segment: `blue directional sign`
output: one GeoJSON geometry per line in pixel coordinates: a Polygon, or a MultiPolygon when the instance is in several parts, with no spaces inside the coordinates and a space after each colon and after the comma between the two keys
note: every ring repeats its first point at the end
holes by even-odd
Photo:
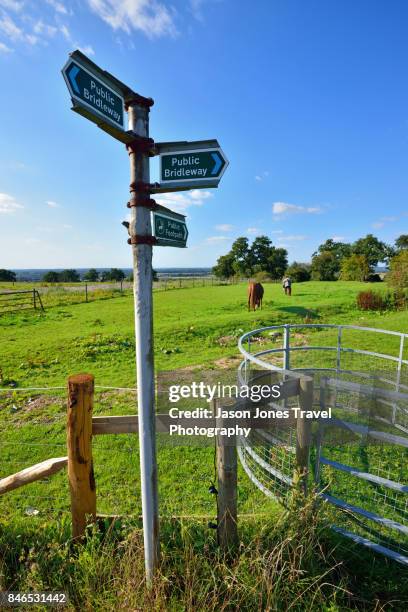
{"type": "Polygon", "coordinates": [[[89,67],[94,65],[92,64],[87,65],[74,55],[67,62],[62,71],[65,81],[67,85],[74,104],[74,111],[78,105],[85,112],[81,112],[90,120],[98,124],[108,124],[121,131],[125,131],[125,121],[124,98],[119,89],[105,76],[103,71],[96,66],[94,70],[89,67]]]}

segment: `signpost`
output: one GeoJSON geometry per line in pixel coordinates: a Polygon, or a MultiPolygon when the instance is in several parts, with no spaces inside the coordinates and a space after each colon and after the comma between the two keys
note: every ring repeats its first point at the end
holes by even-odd
{"type": "Polygon", "coordinates": [[[188,232],[184,216],[170,211],[164,212],[153,212],[153,225],[154,235],[157,241],[157,245],[161,246],[186,247],[188,232]]]}
{"type": "Polygon", "coordinates": [[[218,140],[213,140],[189,142],[157,143],[156,149],[160,156],[160,188],[155,192],[184,190],[208,187],[217,187],[228,165],[228,160],[219,145],[218,140]]]}
{"type": "Polygon", "coordinates": [[[130,162],[130,222],[128,228],[133,257],[137,385],[141,488],[146,580],[151,585],[158,562],[159,550],[159,533],[155,417],[152,285],[152,244],[185,248],[188,234],[184,216],[159,205],[151,198],[150,194],[217,186],[228,164],[217,140],[186,142],[155,143],[149,137],[149,112],[154,100],[139,95],[112,75],[100,68],[79,51],[74,51],[62,71],[73,102],[73,110],[96,124],[115,138],[126,144],[130,162]],[[150,159],[151,155],[161,155],[161,183],[150,183],[150,159]],[[125,131],[125,111],[127,111],[129,129],[125,131]],[[154,231],[152,236],[152,220],[154,231]]]}

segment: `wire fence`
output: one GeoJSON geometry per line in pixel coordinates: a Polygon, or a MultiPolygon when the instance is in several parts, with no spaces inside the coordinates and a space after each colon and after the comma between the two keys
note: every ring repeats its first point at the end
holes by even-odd
{"type": "MultiPolygon", "coordinates": [[[[26,283],[21,282],[14,285],[10,283],[0,283],[0,306],[3,300],[7,305],[17,287],[21,290],[26,290],[27,293],[36,290],[38,305],[42,302],[44,308],[56,306],[61,306],[133,295],[133,283],[128,281],[121,282],[109,283],[100,282],[90,283],[83,282],[71,284],[26,283]]],[[[181,277],[161,277],[152,283],[154,292],[181,289],[233,285],[248,281],[246,278],[228,278],[224,279],[213,276],[192,277],[185,276],[181,277]]],[[[35,307],[32,299],[21,300],[21,305],[18,299],[13,299],[13,312],[35,307]]],[[[4,308],[5,314],[11,314],[12,310],[4,308]]],[[[4,310],[0,307],[0,315],[4,310]]]]}
{"type": "MultiPolygon", "coordinates": [[[[47,459],[63,457],[67,455],[66,436],[66,422],[67,400],[65,387],[34,387],[22,389],[0,389],[0,480],[47,459]]],[[[161,518],[180,517],[200,517],[210,521],[215,520],[217,515],[216,496],[210,489],[216,482],[214,441],[204,444],[172,442],[167,434],[157,433],[157,439],[159,498],[161,518]]],[[[126,434],[94,435],[92,439],[92,449],[97,495],[97,514],[139,517],[141,513],[141,503],[138,434],[126,434]]],[[[67,474],[65,468],[57,473],[0,496],[0,516],[17,516],[28,520],[39,519],[55,519],[70,512],[70,497],[67,474]]],[[[93,416],[127,415],[136,413],[136,388],[95,385],[93,416]]],[[[256,514],[265,499],[248,481],[238,492],[240,512],[244,514],[256,514]]]]}

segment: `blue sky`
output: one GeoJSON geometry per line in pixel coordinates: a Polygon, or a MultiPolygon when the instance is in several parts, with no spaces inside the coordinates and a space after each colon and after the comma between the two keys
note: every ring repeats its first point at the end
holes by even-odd
{"type": "MultiPolygon", "coordinates": [[[[157,141],[218,138],[230,164],[218,189],[163,195],[159,201],[188,215],[189,249],[155,247],[154,266],[211,266],[237,236],[268,234],[276,245],[287,247],[290,260],[308,260],[318,244],[330,237],[350,241],[371,232],[389,243],[408,230],[408,102],[407,51],[408,3],[404,0],[255,0],[251,3],[235,0],[0,0],[0,268],[46,267],[130,266],[131,258],[121,221],[126,218],[129,180],[128,158],[124,146],[70,110],[70,98],[60,71],[71,51],[78,47],[140,94],[154,98],[150,124],[151,136],[157,141]]],[[[156,161],[152,165],[152,179],[156,178],[156,161]]]]}

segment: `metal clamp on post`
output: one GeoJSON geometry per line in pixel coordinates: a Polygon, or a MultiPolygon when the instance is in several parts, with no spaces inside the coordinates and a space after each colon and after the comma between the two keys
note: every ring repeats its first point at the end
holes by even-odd
{"type": "Polygon", "coordinates": [[[133,140],[125,145],[129,155],[132,153],[148,154],[151,157],[156,155],[156,149],[154,140],[150,138],[145,137],[135,136],[134,140],[133,140]]]}
{"type": "Polygon", "coordinates": [[[132,105],[138,105],[143,106],[149,108],[154,105],[154,100],[151,98],[142,96],[133,92],[133,94],[131,98],[126,99],[124,104],[126,112],[129,108],[132,105]]]}
{"type": "Polygon", "coordinates": [[[130,208],[139,206],[143,206],[151,210],[155,210],[157,208],[157,204],[154,199],[150,198],[148,194],[140,193],[134,193],[133,195],[127,203],[127,208],[130,208]]]}
{"type": "Polygon", "coordinates": [[[138,236],[133,236],[129,238],[127,242],[131,245],[144,244],[150,245],[152,246],[157,244],[157,240],[154,236],[148,235],[136,235],[138,236]]]}
{"type": "Polygon", "coordinates": [[[149,194],[153,191],[150,191],[155,187],[156,183],[148,183],[141,181],[136,181],[131,183],[130,184],[129,189],[131,193],[137,192],[140,193],[149,194]]]}

